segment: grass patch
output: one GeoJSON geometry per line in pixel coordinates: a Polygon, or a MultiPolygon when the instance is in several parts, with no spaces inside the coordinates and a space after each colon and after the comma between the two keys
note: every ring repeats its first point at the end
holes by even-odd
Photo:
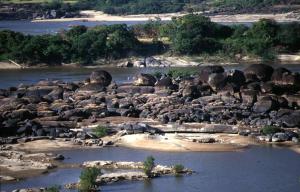
{"type": "Polygon", "coordinates": [[[45,192],[59,192],[61,188],[60,186],[56,185],[53,186],[48,188],[46,188],[45,192]]]}
{"type": "Polygon", "coordinates": [[[266,126],[261,129],[263,130],[261,130],[264,135],[271,135],[282,131],[279,127],[273,126],[266,126]]]}
{"type": "Polygon", "coordinates": [[[182,77],[182,78],[187,77],[189,77],[196,74],[198,72],[193,69],[179,68],[181,69],[170,69],[167,73],[167,75],[173,78],[182,77]]]}
{"type": "Polygon", "coordinates": [[[176,175],[178,175],[182,173],[183,173],[184,167],[182,164],[177,164],[175,165],[174,165],[173,169],[176,175]]]}
{"type": "Polygon", "coordinates": [[[93,129],[93,133],[98,137],[100,137],[98,138],[104,137],[108,135],[108,131],[107,127],[106,127],[99,125],[97,127],[93,129]]]}

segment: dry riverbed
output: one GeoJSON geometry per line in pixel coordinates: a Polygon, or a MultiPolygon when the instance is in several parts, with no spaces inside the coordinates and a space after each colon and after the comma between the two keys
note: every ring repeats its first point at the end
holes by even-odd
{"type": "MultiPolygon", "coordinates": [[[[145,21],[152,19],[160,18],[163,21],[170,21],[174,17],[178,17],[186,15],[188,13],[177,13],[155,14],[151,14],[129,15],[112,15],[106,14],[100,11],[90,10],[85,11],[81,11],[82,18],[68,18],[52,19],[36,20],[33,21],[36,22],[43,21],[41,22],[50,21],[60,22],[71,21],[107,21],[105,22],[114,21],[123,22],[130,21],[134,21],[138,22],[145,21]]],[[[210,16],[211,20],[215,22],[255,22],[263,18],[273,19],[279,22],[283,22],[300,21],[296,13],[290,12],[291,13],[273,14],[247,14],[225,15],[218,15],[210,16]]]]}

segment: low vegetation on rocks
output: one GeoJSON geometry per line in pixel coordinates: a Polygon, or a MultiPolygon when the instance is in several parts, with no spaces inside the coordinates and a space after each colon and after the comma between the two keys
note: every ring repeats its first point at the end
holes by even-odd
{"type": "Polygon", "coordinates": [[[101,170],[97,168],[93,167],[89,168],[86,168],[81,172],[79,186],[79,191],[81,192],[85,192],[96,191],[98,187],[97,186],[96,181],[97,177],[101,174],[101,170]]]}
{"type": "Polygon", "coordinates": [[[280,127],[272,126],[266,126],[262,128],[262,133],[265,135],[272,135],[276,133],[282,132],[282,129],[278,128],[280,127]]]}
{"type": "Polygon", "coordinates": [[[176,175],[180,175],[184,170],[184,166],[181,164],[178,164],[174,165],[173,169],[176,175]]]}
{"type": "Polygon", "coordinates": [[[100,138],[103,137],[107,136],[108,132],[107,128],[103,126],[99,125],[94,129],[93,128],[93,133],[98,137],[100,138]]]}
{"type": "Polygon", "coordinates": [[[144,162],[143,164],[144,168],[143,166],[144,173],[148,176],[146,177],[151,178],[153,176],[152,172],[155,166],[155,160],[153,156],[148,156],[144,162]]]}

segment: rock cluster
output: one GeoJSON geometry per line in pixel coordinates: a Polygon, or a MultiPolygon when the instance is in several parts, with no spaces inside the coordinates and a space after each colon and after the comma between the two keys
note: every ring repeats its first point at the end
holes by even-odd
{"type": "Polygon", "coordinates": [[[111,116],[117,116],[155,119],[165,124],[175,122],[180,124],[184,122],[192,122],[215,123],[229,125],[244,125],[250,127],[262,127],[266,125],[274,125],[285,128],[300,128],[300,74],[292,72],[284,68],[275,69],[270,66],[261,64],[251,66],[242,71],[236,70],[226,71],[220,66],[209,66],[199,67],[197,75],[184,78],[180,77],[172,78],[167,76],[157,79],[149,74],[140,74],[132,84],[119,84],[111,83],[112,79],[111,75],[105,71],[100,70],[92,73],[89,79],[84,82],[76,83],[67,83],[59,81],[42,81],[34,85],[28,86],[23,85],[0,90],[0,136],[10,136],[14,135],[25,136],[46,136],[72,138],[77,134],[69,130],[76,127],[82,122],[95,123],[98,119],[111,116]]]}

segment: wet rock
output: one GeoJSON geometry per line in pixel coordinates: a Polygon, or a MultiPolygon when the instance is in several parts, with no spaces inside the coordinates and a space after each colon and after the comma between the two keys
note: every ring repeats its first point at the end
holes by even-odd
{"type": "Polygon", "coordinates": [[[135,61],[133,63],[134,68],[135,67],[146,67],[146,65],[145,61],[139,60],[135,61]]]}
{"type": "Polygon", "coordinates": [[[227,80],[229,83],[233,83],[233,84],[238,86],[239,87],[243,85],[244,85],[244,84],[246,80],[245,76],[243,72],[238,70],[230,70],[227,74],[227,80]]]}
{"type": "Polygon", "coordinates": [[[269,96],[265,96],[267,97],[262,97],[259,101],[255,103],[253,107],[253,111],[257,113],[265,113],[269,112],[273,110],[277,110],[280,107],[278,102],[271,97],[269,96]]]}
{"type": "Polygon", "coordinates": [[[252,106],[257,100],[257,91],[253,90],[242,90],[241,93],[243,103],[249,106],[252,106]]]}
{"type": "Polygon", "coordinates": [[[212,89],[216,91],[219,90],[225,86],[227,81],[227,76],[223,73],[214,73],[210,75],[209,75],[208,79],[208,83],[212,88],[212,89]]]}
{"type": "Polygon", "coordinates": [[[279,68],[275,70],[272,76],[272,81],[275,85],[286,86],[291,86],[299,89],[300,85],[300,75],[298,74],[293,74],[288,70],[284,68],[279,68]]]}
{"type": "Polygon", "coordinates": [[[156,82],[155,87],[157,87],[163,89],[173,89],[174,87],[174,85],[171,78],[170,77],[167,77],[163,78],[159,80],[156,82]]]}
{"type": "Polygon", "coordinates": [[[102,85],[97,83],[92,83],[90,84],[84,85],[78,89],[78,92],[102,92],[106,90],[105,86],[102,85]]]}
{"type": "Polygon", "coordinates": [[[62,99],[63,99],[63,97],[64,89],[62,87],[58,87],[56,88],[50,92],[47,96],[45,96],[43,97],[51,101],[62,99]]]}
{"type": "Polygon", "coordinates": [[[37,114],[27,109],[19,109],[14,111],[13,111],[10,116],[13,119],[21,119],[19,120],[31,119],[35,117],[36,115],[37,114]]]}
{"type": "Polygon", "coordinates": [[[272,67],[264,64],[253,64],[245,69],[244,72],[246,76],[246,78],[250,78],[248,77],[254,75],[258,80],[262,81],[266,81],[270,80],[274,70],[273,69],[272,67]]]}
{"type": "Polygon", "coordinates": [[[95,84],[99,84],[100,86],[104,86],[104,87],[108,86],[111,82],[112,81],[112,77],[107,71],[101,70],[97,70],[99,71],[94,71],[90,76],[90,83],[95,84]]]}
{"type": "Polygon", "coordinates": [[[137,94],[135,93],[144,94],[153,93],[155,92],[155,88],[152,86],[137,86],[126,85],[122,86],[119,86],[117,90],[116,89],[117,93],[124,93],[137,94]]]}
{"type": "Polygon", "coordinates": [[[275,133],[272,137],[272,142],[283,142],[288,140],[288,137],[286,133],[275,133]]]}
{"type": "Polygon", "coordinates": [[[281,123],[282,121],[283,126],[292,128],[295,127],[300,127],[300,111],[295,111],[289,114],[283,115],[279,120],[281,123]]]}
{"type": "Polygon", "coordinates": [[[209,75],[213,74],[214,73],[222,73],[224,72],[224,68],[221,66],[214,65],[212,66],[204,66],[200,67],[199,72],[199,79],[203,82],[207,82],[209,77],[209,75]]]}
{"type": "Polygon", "coordinates": [[[65,158],[62,154],[58,154],[51,159],[56,160],[57,160],[61,161],[65,159],[65,158]]]}
{"type": "Polygon", "coordinates": [[[199,91],[197,87],[198,86],[191,85],[187,85],[189,86],[185,86],[182,91],[182,96],[184,97],[188,97],[195,98],[199,97],[201,93],[199,91]]]}
{"type": "Polygon", "coordinates": [[[293,137],[292,140],[292,142],[297,143],[299,143],[299,138],[293,137]]]}
{"type": "Polygon", "coordinates": [[[134,85],[139,86],[154,86],[156,82],[156,78],[153,76],[149,74],[144,74],[143,73],[139,74],[136,78],[136,79],[133,83],[134,85]]]}
{"type": "Polygon", "coordinates": [[[130,61],[126,61],[117,65],[119,67],[132,67],[135,65],[130,61]]]}
{"type": "Polygon", "coordinates": [[[156,59],[153,57],[148,57],[145,59],[145,63],[146,67],[160,67],[162,64],[160,60],[156,59]]]}

